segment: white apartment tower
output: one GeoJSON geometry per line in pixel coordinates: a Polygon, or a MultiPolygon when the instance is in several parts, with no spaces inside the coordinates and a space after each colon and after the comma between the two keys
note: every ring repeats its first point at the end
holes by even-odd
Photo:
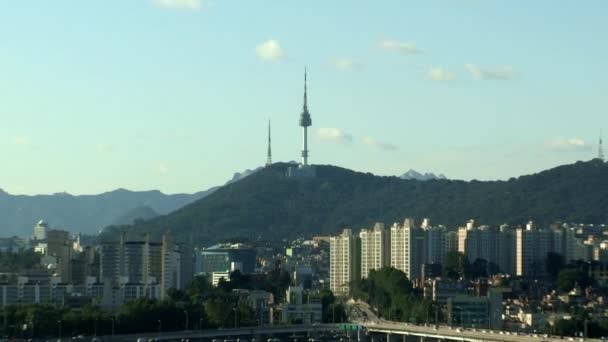
{"type": "Polygon", "coordinates": [[[357,236],[353,235],[351,229],[344,229],[342,234],[330,238],[330,289],[335,296],[342,297],[348,296],[350,292],[350,284],[354,281],[360,279],[359,252],[359,242],[357,236]]]}
{"type": "Polygon", "coordinates": [[[425,218],[421,226],[423,238],[423,263],[432,264],[440,264],[444,262],[444,258],[448,250],[446,231],[445,227],[441,226],[437,226],[435,227],[431,226],[429,218],[425,218]]]}
{"type": "Polygon", "coordinates": [[[413,219],[407,217],[403,224],[394,223],[390,231],[391,236],[390,240],[391,252],[391,260],[390,265],[394,268],[403,271],[410,280],[419,279],[421,260],[416,260],[415,228],[413,219]]]}
{"type": "Polygon", "coordinates": [[[376,223],[373,229],[362,229],[359,235],[361,242],[361,277],[366,278],[371,270],[377,270],[390,265],[390,232],[386,230],[383,223],[376,223]]]}
{"type": "Polygon", "coordinates": [[[552,235],[550,230],[537,229],[533,221],[531,221],[527,224],[525,229],[521,228],[516,229],[515,244],[516,249],[515,262],[515,266],[516,275],[525,277],[534,276],[538,276],[543,272],[545,259],[550,251],[552,251],[553,243],[552,235]]]}
{"type": "Polygon", "coordinates": [[[43,220],[40,220],[34,228],[33,240],[46,240],[47,238],[47,233],[48,227],[47,223],[43,220]]]}

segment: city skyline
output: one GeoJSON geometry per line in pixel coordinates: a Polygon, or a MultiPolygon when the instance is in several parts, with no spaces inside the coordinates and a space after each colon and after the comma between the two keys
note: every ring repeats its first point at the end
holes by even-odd
{"type": "Polygon", "coordinates": [[[572,2],[557,7],[545,0],[526,6],[526,11],[506,2],[466,0],[415,2],[388,1],[380,8],[363,1],[310,2],[306,4],[263,1],[244,4],[233,1],[144,0],[131,2],[109,1],[76,5],[63,0],[33,6],[16,2],[0,5],[0,37],[4,50],[0,57],[0,70],[3,74],[0,137],[3,166],[1,188],[12,194],[56,193],[91,194],[121,188],[191,193],[224,183],[235,172],[262,166],[266,158],[268,118],[273,121],[273,161],[300,160],[301,140],[298,119],[302,104],[302,69],[307,64],[309,101],[316,122],[309,133],[311,164],[330,164],[380,175],[400,175],[409,169],[445,174],[449,179],[506,179],[597,156],[600,127],[605,125],[602,89],[606,89],[608,66],[605,47],[594,36],[608,28],[603,18],[608,5],[600,1],[589,1],[584,8],[572,2]],[[427,18],[435,18],[443,25],[433,25],[427,18]]]}

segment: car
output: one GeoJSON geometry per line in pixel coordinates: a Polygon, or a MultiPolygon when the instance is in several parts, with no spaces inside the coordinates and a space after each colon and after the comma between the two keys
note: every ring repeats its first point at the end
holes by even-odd
{"type": "Polygon", "coordinates": [[[458,329],[457,327],[456,332],[460,332],[459,333],[463,331],[459,328],[458,329]]]}

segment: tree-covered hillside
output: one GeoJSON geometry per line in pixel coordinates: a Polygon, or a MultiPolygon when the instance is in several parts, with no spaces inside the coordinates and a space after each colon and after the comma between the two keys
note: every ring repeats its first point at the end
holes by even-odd
{"type": "Polygon", "coordinates": [[[287,164],[277,164],[232,184],[226,185],[211,195],[170,214],[132,226],[112,227],[106,230],[106,239],[123,228],[135,235],[150,231],[157,236],[168,229],[180,239],[205,244],[228,238],[241,237],[286,238],[303,235],[336,233],[344,227],[358,228],[367,227],[376,222],[393,223],[407,217],[430,217],[435,224],[445,224],[451,227],[462,225],[469,217],[486,224],[520,224],[532,219],[543,225],[555,221],[602,223],[608,222],[608,165],[598,160],[557,167],[537,174],[513,178],[507,181],[473,181],[433,180],[427,181],[405,180],[394,177],[380,177],[367,173],[360,173],[332,166],[317,166],[317,177],[313,179],[290,179],[285,176],[287,164]]]}

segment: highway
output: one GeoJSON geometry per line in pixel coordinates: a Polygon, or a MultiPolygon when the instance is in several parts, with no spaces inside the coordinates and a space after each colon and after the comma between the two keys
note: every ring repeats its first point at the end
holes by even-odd
{"type": "Polygon", "coordinates": [[[350,305],[355,307],[362,312],[362,319],[357,323],[361,325],[366,329],[368,333],[376,334],[380,333],[385,335],[386,339],[389,335],[391,340],[398,341],[401,336],[415,336],[450,341],[460,341],[479,342],[483,341],[522,342],[532,342],[545,341],[549,342],[582,341],[602,341],[598,339],[567,337],[557,337],[538,334],[529,334],[491,330],[487,329],[470,329],[454,328],[444,325],[419,325],[388,321],[378,318],[367,304],[363,302],[351,302],[350,305]]]}
{"type": "Polygon", "coordinates": [[[301,335],[305,336],[309,333],[320,333],[335,332],[339,330],[339,324],[315,324],[313,325],[291,325],[258,327],[250,327],[223,329],[215,329],[191,331],[181,331],[158,333],[106,336],[98,337],[98,341],[134,342],[140,339],[147,341],[149,340],[160,341],[178,341],[182,339],[197,340],[201,339],[226,338],[236,339],[240,337],[248,340],[252,336],[268,336],[283,335],[287,334],[292,335],[301,335]]]}
{"type": "MultiPolygon", "coordinates": [[[[388,321],[378,318],[366,303],[350,301],[349,305],[352,313],[351,322],[362,327],[359,332],[353,331],[347,341],[356,341],[358,337],[363,341],[368,342],[384,341],[389,342],[400,342],[413,339],[415,337],[426,339],[446,341],[489,342],[536,342],[540,341],[553,342],[584,341],[589,342],[602,341],[598,339],[567,337],[544,336],[539,334],[529,334],[483,329],[466,329],[441,325],[419,325],[388,321]]],[[[160,334],[144,334],[100,337],[96,340],[102,341],[133,342],[140,340],[169,341],[179,341],[183,339],[194,340],[209,340],[217,338],[221,340],[227,339],[233,341],[239,338],[247,340],[254,338],[265,342],[267,337],[282,336],[281,341],[294,341],[292,337],[285,339],[286,336],[299,336],[303,338],[310,335],[315,336],[319,334],[344,334],[339,324],[314,324],[312,325],[294,325],[221,329],[190,331],[168,332],[160,334]]]]}

